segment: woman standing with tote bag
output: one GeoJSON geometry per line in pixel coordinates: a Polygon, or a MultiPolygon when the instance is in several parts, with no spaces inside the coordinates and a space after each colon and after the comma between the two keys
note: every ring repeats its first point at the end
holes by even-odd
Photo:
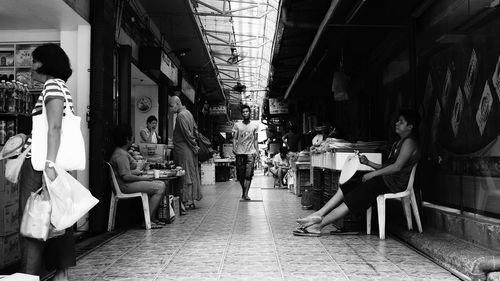
{"type": "MultiPolygon", "coordinates": [[[[72,99],[65,83],[72,73],[68,56],[57,44],[46,44],[36,48],[32,54],[33,59],[32,74],[33,79],[45,84],[43,90],[36,103],[31,115],[36,116],[42,114],[43,103],[48,123],[46,163],[42,172],[34,170],[29,154],[22,167],[20,180],[21,214],[31,192],[37,191],[42,185],[43,171],[52,182],[58,176],[52,164],[56,161],[61,138],[61,127],[64,110],[69,107],[73,111],[72,99]]],[[[76,265],[76,258],[72,227],[66,229],[64,235],[50,239],[45,242],[39,240],[23,237],[22,242],[22,259],[24,272],[30,274],[41,275],[43,263],[48,271],[57,270],[52,280],[59,281],[68,281],[67,271],[68,267],[76,265]]],[[[32,143],[30,138],[25,146],[26,148],[32,143]]]]}

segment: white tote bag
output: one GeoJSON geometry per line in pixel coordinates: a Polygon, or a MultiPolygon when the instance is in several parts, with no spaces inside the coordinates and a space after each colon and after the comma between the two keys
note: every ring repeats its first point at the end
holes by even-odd
{"type": "Polygon", "coordinates": [[[74,224],[99,202],[85,187],[68,173],[56,164],[55,169],[57,173],[57,178],[53,181],[51,181],[44,172],[44,176],[50,199],[52,209],[50,222],[54,226],[55,230],[63,230],[70,227],[74,224]]]}
{"type": "MultiPolygon", "coordinates": [[[[74,115],[71,109],[66,95],[61,84],[57,82],[64,95],[66,103],[65,104],[64,115],[62,119],[60,144],[55,163],[61,168],[67,171],[78,170],[85,170],[86,162],[85,146],[83,136],[80,129],[81,117],[74,115]]],[[[47,155],[47,147],[48,125],[45,102],[42,100],[42,114],[32,117],[33,121],[32,137],[31,160],[34,169],[41,172],[44,168],[47,155]]]]}

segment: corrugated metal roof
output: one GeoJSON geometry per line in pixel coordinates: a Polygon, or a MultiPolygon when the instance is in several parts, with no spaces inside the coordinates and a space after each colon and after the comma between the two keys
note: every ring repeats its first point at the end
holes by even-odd
{"type": "Polygon", "coordinates": [[[199,18],[213,58],[220,74],[220,78],[224,88],[230,90],[239,83],[246,86],[246,91],[264,91],[268,84],[273,42],[276,29],[276,24],[280,0],[194,0],[195,13],[199,18]]]}

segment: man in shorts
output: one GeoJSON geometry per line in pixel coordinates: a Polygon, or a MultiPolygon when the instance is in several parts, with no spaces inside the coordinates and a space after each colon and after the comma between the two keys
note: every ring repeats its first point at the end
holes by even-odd
{"type": "Polygon", "coordinates": [[[237,178],[242,187],[242,199],[246,200],[250,200],[248,194],[254,171],[254,162],[259,159],[258,138],[258,131],[259,125],[255,122],[251,122],[250,117],[251,111],[249,106],[245,104],[241,106],[241,113],[244,120],[235,124],[232,130],[233,136],[233,145],[234,153],[236,156],[236,162],[237,178]]]}

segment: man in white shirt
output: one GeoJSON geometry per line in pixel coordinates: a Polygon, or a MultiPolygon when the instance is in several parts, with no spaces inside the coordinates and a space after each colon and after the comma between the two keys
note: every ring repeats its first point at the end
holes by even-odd
{"type": "Polygon", "coordinates": [[[243,118],[243,122],[236,122],[232,130],[234,154],[236,155],[236,162],[237,178],[242,187],[242,199],[246,200],[250,200],[248,194],[254,171],[254,162],[259,159],[258,138],[258,123],[250,121],[250,107],[247,105],[241,105],[241,113],[243,118]]]}

